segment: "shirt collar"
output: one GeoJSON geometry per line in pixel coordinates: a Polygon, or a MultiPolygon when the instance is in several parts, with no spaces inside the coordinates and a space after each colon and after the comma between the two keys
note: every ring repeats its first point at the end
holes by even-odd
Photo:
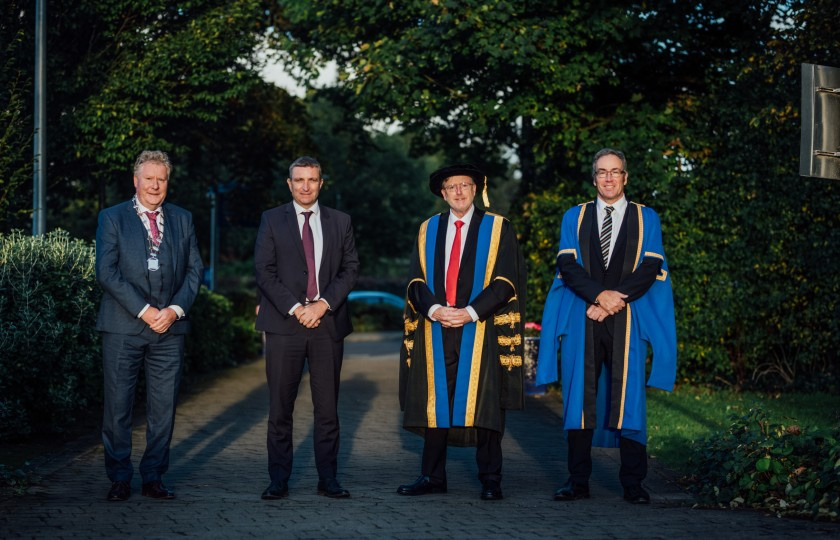
{"type": "Polygon", "coordinates": [[[314,216],[318,216],[320,211],[318,201],[315,202],[311,207],[307,209],[301,206],[295,201],[293,201],[293,205],[295,209],[296,214],[299,215],[304,212],[308,211],[312,211],[314,216]]]}
{"type": "Polygon", "coordinates": [[[457,221],[463,221],[466,226],[470,224],[475,208],[474,204],[470,206],[470,207],[463,217],[459,218],[455,216],[450,209],[449,225],[453,225],[457,221]]]}
{"type": "Polygon", "coordinates": [[[156,210],[151,210],[142,205],[136,195],[135,195],[133,199],[136,208],[139,213],[154,212],[162,212],[162,205],[156,210]]]}
{"type": "Polygon", "coordinates": [[[606,206],[613,206],[614,210],[620,212],[624,210],[628,204],[625,196],[622,196],[621,199],[610,205],[608,205],[599,197],[596,198],[596,203],[599,211],[605,211],[606,206]]]}

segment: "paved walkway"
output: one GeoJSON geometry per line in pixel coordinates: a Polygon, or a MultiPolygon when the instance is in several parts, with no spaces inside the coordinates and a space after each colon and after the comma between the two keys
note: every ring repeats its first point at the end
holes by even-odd
{"type": "MultiPolygon", "coordinates": [[[[259,496],[268,483],[265,444],[268,399],[262,362],[254,362],[226,372],[183,401],[178,410],[170,471],[164,479],[178,494],[176,501],[154,501],[139,495],[139,474],[134,477],[132,498],[120,504],[103,500],[109,487],[102,462],[102,447],[95,442],[71,451],[42,470],[43,482],[26,496],[0,501],[0,538],[349,538],[549,538],[739,538],[840,537],[840,525],[777,518],[756,512],[691,509],[691,500],[655,466],[645,484],[653,496],[652,505],[640,507],[623,502],[617,478],[617,453],[596,449],[591,499],[565,503],[553,502],[552,493],[565,479],[565,444],[561,436],[558,400],[549,397],[529,398],[526,411],[508,414],[508,429],[503,444],[505,457],[502,501],[480,501],[473,449],[450,449],[448,467],[449,494],[405,498],[395,494],[396,487],[417,477],[422,439],[400,429],[397,387],[399,337],[359,335],[348,341],[342,378],[340,409],[342,432],[339,481],[353,493],[351,499],[333,500],[316,496],[317,475],[313,464],[310,397],[307,380],[301,387],[295,425],[296,459],[288,499],[263,502],[259,496]]],[[[135,448],[143,450],[143,429],[135,430],[135,448]]]]}

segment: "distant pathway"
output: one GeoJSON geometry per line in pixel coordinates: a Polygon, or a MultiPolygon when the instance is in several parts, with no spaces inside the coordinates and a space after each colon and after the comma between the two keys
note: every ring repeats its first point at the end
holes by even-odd
{"type": "MultiPolygon", "coordinates": [[[[697,538],[840,538],[840,525],[778,518],[751,511],[696,510],[690,507],[691,500],[654,468],[646,484],[654,503],[640,508],[623,502],[617,478],[617,455],[614,451],[596,450],[591,499],[565,503],[553,502],[552,493],[565,479],[565,444],[562,439],[558,400],[546,397],[528,399],[527,411],[510,413],[503,446],[505,455],[502,501],[480,501],[473,449],[450,449],[448,468],[449,494],[411,498],[395,495],[396,486],[417,478],[422,439],[401,430],[397,388],[399,336],[358,335],[348,342],[342,378],[340,410],[342,429],[339,481],[352,493],[351,499],[333,500],[315,495],[317,477],[312,456],[311,405],[307,378],[301,387],[295,419],[296,459],[287,500],[261,501],[260,494],[268,483],[265,444],[268,399],[262,361],[228,370],[179,406],[170,471],[164,481],[178,492],[175,501],[154,501],[139,495],[139,474],[134,477],[132,498],[122,504],[104,501],[109,485],[104,473],[101,445],[95,444],[47,467],[42,484],[23,497],[0,501],[0,538],[355,538],[697,538]]],[[[143,450],[142,429],[135,429],[135,448],[143,450]]]]}

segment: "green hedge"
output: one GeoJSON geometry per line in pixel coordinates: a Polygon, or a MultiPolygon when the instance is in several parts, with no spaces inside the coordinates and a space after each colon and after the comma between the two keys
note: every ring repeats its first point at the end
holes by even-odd
{"type": "MultiPolygon", "coordinates": [[[[95,278],[95,251],[92,243],[70,238],[66,231],[58,230],[35,238],[16,231],[0,236],[0,407],[0,440],[8,440],[37,433],[57,433],[67,429],[81,415],[98,409],[102,402],[101,340],[95,326],[101,292],[95,278]]],[[[196,374],[235,364],[237,360],[256,356],[260,346],[260,336],[253,328],[253,320],[233,315],[230,301],[202,287],[197,300],[190,312],[192,331],[186,342],[185,374],[196,374]]]]}
{"type": "Polygon", "coordinates": [[[29,434],[35,431],[60,432],[83,411],[101,404],[102,384],[99,334],[94,330],[100,293],[95,281],[93,244],[70,238],[66,232],[58,230],[39,237],[24,236],[20,231],[0,236],[0,348],[3,352],[0,362],[0,439],[29,434]]]}
{"type": "MultiPolygon", "coordinates": [[[[778,183],[769,188],[740,193],[744,188],[737,184],[728,185],[697,175],[689,179],[673,173],[651,204],[662,220],[664,242],[674,288],[678,344],[678,373],[680,381],[759,388],[838,391],[840,384],[840,316],[840,233],[837,206],[826,203],[840,200],[840,184],[811,182],[792,188],[778,183]],[[708,208],[725,208],[727,212],[701,211],[706,201],[713,201],[708,208]]],[[[594,197],[594,193],[576,194],[562,182],[556,188],[528,197],[521,213],[513,217],[528,265],[528,320],[540,322],[544,300],[553,277],[562,214],[569,208],[594,197]]],[[[634,183],[632,196],[646,191],[634,183]]]]}

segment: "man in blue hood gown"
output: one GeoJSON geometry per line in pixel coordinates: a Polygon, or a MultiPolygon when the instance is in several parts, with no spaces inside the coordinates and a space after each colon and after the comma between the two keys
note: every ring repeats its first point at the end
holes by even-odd
{"type": "Polygon", "coordinates": [[[557,262],[558,272],[547,298],[544,310],[537,373],[538,385],[558,380],[557,351],[559,346],[564,410],[564,427],[568,436],[568,481],[554,495],[555,500],[566,501],[589,497],[589,479],[592,469],[591,446],[619,447],[621,463],[619,478],[624,489],[624,499],[635,504],[649,503],[650,497],[641,485],[647,473],[645,381],[648,346],[653,349],[653,360],[647,385],[671,391],[676,373],[676,335],[672,289],[663,247],[659,218],[651,208],[627,201],[624,192],[628,176],[625,156],[621,151],[605,148],[596,153],[593,160],[593,182],[598,194],[596,200],[572,208],[564,214],[557,262]]]}

